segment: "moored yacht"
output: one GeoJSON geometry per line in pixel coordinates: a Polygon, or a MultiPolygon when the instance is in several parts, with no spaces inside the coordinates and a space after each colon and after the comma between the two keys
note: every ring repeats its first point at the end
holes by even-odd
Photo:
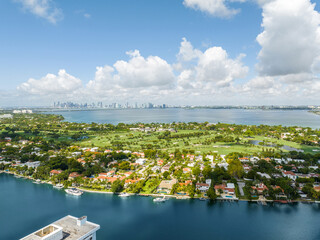
{"type": "Polygon", "coordinates": [[[130,194],[126,193],[121,193],[117,196],[122,197],[126,197],[130,196],[130,194]]]}
{"type": "Polygon", "coordinates": [[[39,180],[38,178],[37,180],[32,183],[38,184],[42,183],[41,182],[40,178],[39,180]]]}
{"type": "Polygon", "coordinates": [[[168,200],[164,197],[162,198],[157,198],[153,199],[153,202],[164,202],[168,200]]]}
{"type": "Polygon", "coordinates": [[[80,190],[75,188],[69,188],[65,190],[65,192],[71,195],[80,196],[84,193],[80,190]]]}
{"type": "Polygon", "coordinates": [[[53,187],[57,189],[61,189],[64,188],[64,185],[60,183],[53,186],[53,187]]]}

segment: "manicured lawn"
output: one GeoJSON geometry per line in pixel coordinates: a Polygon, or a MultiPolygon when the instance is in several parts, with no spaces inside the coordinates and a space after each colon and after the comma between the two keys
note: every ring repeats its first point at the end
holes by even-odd
{"type": "MultiPolygon", "coordinates": [[[[142,132],[131,131],[129,132],[111,132],[107,134],[99,135],[92,135],[88,134],[89,139],[77,142],[80,146],[87,147],[96,146],[106,148],[115,148],[114,144],[116,143],[121,144],[123,149],[127,149],[135,151],[146,149],[148,145],[155,149],[165,150],[173,153],[177,149],[181,150],[183,149],[194,150],[202,153],[215,152],[219,154],[227,154],[233,152],[241,152],[247,154],[253,154],[260,152],[264,149],[274,149],[275,152],[288,152],[287,150],[266,146],[257,146],[252,144],[248,144],[248,141],[253,140],[265,141],[274,144],[279,144],[303,150],[307,153],[314,153],[313,149],[320,149],[316,147],[301,145],[297,143],[288,141],[281,139],[270,138],[261,136],[254,136],[251,138],[246,138],[242,136],[239,136],[240,140],[239,143],[210,142],[210,140],[219,135],[214,131],[208,131],[209,134],[196,137],[173,138],[167,139],[158,139],[158,136],[163,133],[155,132],[148,133],[142,132]],[[209,144],[206,144],[209,140],[209,144]]],[[[176,133],[172,133],[173,136],[180,134],[186,134],[198,132],[200,130],[181,130],[176,133]]],[[[230,135],[236,139],[237,135],[230,135]]]]}

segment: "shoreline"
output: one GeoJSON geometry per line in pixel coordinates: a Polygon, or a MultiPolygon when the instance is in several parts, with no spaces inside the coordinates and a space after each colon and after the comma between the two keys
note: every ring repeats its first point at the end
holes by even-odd
{"type": "MultiPolygon", "coordinates": [[[[312,204],[320,204],[315,201],[291,200],[293,201],[269,200],[265,200],[261,201],[258,199],[251,200],[245,199],[233,198],[221,198],[217,197],[215,201],[228,202],[239,202],[237,201],[252,203],[256,203],[264,205],[266,205],[262,203],[271,203],[292,204],[297,203],[312,204]]],[[[192,198],[188,196],[179,196],[171,195],[157,194],[131,193],[127,193],[131,196],[152,197],[159,197],[174,198],[178,200],[190,200],[194,199],[198,200],[202,197],[196,197],[192,198]]],[[[119,193],[108,192],[108,191],[91,190],[80,187],[75,187],[78,189],[84,192],[90,193],[115,195],[119,195],[119,193]]],[[[17,174],[13,172],[5,171],[1,170],[0,173],[4,173],[26,179],[36,181],[36,179],[17,174]]],[[[45,181],[46,182],[42,182],[42,184],[48,184],[54,186],[53,182],[49,182],[45,181]]],[[[206,198],[205,200],[207,201],[210,199],[206,198]]]]}

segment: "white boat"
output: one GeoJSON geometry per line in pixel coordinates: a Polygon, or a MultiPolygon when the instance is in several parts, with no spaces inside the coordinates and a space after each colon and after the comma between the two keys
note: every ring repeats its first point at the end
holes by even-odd
{"type": "Polygon", "coordinates": [[[153,202],[164,202],[168,200],[164,197],[162,198],[157,198],[153,199],[153,202]]]}
{"type": "Polygon", "coordinates": [[[75,188],[69,188],[65,190],[65,192],[71,195],[77,196],[81,196],[83,193],[83,192],[75,188]]]}
{"type": "Polygon", "coordinates": [[[53,186],[53,187],[57,189],[61,189],[64,188],[64,185],[60,183],[53,186]]]}
{"type": "Polygon", "coordinates": [[[320,201],[316,201],[314,202],[320,204],[320,201]]]}
{"type": "Polygon", "coordinates": [[[39,180],[38,178],[37,180],[32,183],[38,184],[42,183],[41,182],[40,178],[39,180]]]}
{"type": "Polygon", "coordinates": [[[122,197],[126,197],[130,196],[130,194],[126,193],[121,193],[117,196],[122,197]]]}
{"type": "Polygon", "coordinates": [[[203,197],[199,198],[200,201],[206,201],[207,199],[203,197]]]}

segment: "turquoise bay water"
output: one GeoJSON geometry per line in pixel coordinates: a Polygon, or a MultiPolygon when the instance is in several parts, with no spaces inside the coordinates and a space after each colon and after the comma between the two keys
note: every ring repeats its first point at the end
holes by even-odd
{"type": "Polygon", "coordinates": [[[243,202],[233,203],[220,203],[210,204],[206,202],[195,200],[170,200],[162,204],[155,204],[150,197],[131,197],[123,199],[113,195],[106,194],[86,193],[80,197],[67,196],[62,190],[53,189],[50,185],[42,184],[38,185],[29,180],[17,179],[10,175],[0,173],[0,239],[7,240],[18,239],[68,214],[76,216],[88,215],[88,220],[102,225],[97,235],[98,240],[126,240],[130,239],[137,240],[146,240],[181,239],[192,240],[196,239],[203,240],[212,239],[217,240],[240,239],[249,239],[312,240],[320,239],[320,230],[319,226],[320,214],[320,205],[314,204],[276,205],[263,206],[252,203],[243,202]]]}
{"type": "Polygon", "coordinates": [[[72,111],[59,111],[45,112],[63,115],[66,121],[91,123],[91,122],[116,124],[120,123],[129,123],[142,122],[147,123],[156,122],[161,123],[182,122],[206,122],[215,123],[219,122],[252,125],[258,125],[262,124],[269,125],[298,126],[316,128],[320,128],[320,116],[303,110],[292,110],[288,111],[282,110],[255,110],[233,109],[191,109],[171,108],[169,109],[131,109],[109,110],[94,110],[72,111]]]}

